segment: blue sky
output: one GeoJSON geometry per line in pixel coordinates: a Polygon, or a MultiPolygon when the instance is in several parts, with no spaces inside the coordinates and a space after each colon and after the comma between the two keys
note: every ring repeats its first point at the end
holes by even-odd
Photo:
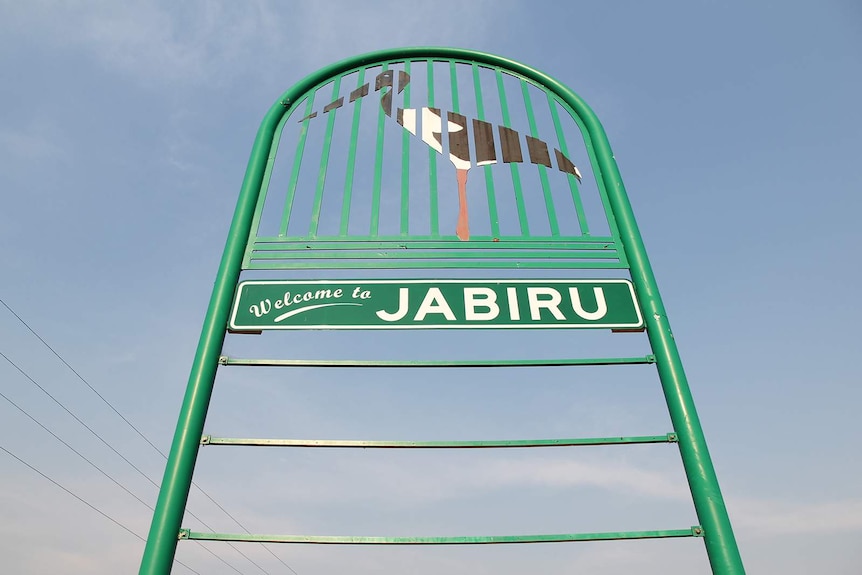
{"type": "MultiPolygon", "coordinates": [[[[76,3],[0,2],[0,257],[2,298],[157,446],[167,451],[212,283],[253,138],[264,112],[294,81],[336,60],[376,49],[413,45],[449,45],[496,53],[545,70],[579,92],[602,120],[621,169],[672,322],[748,572],[857,574],[862,560],[856,540],[862,534],[858,410],[862,402],[856,355],[860,349],[859,172],[862,126],[858,64],[862,46],[862,11],[854,2],[629,2],[611,3],[491,2],[76,3]]],[[[196,481],[252,531],[365,534],[466,534],[680,528],[696,523],[676,454],[665,446],[442,455],[425,459],[409,453],[202,451],[196,481]]],[[[576,373],[531,370],[491,382],[469,373],[339,377],[314,371],[228,373],[216,390],[207,427],[213,434],[350,438],[528,437],[664,433],[670,429],[656,380],[632,385],[617,372],[598,369],[576,373]]],[[[698,540],[462,549],[412,549],[272,547],[300,575],[339,572],[509,572],[702,573],[709,568],[698,540]]],[[[9,573],[132,573],[138,568],[142,542],[1,452],[0,554],[9,573]]],[[[165,462],[3,308],[0,312],[0,350],[156,482],[165,462]]],[[[143,536],[152,514],[4,400],[0,404],[1,445],[143,536]]],[[[148,503],[155,503],[156,489],[58,407],[7,362],[0,360],[0,391],[148,503]]],[[[343,333],[290,339],[290,353],[320,357],[349,344],[356,353],[400,353],[424,342],[422,334],[383,334],[354,343],[343,333]]],[[[180,545],[179,558],[199,573],[263,572],[230,548],[210,546],[232,569],[195,544],[180,545]]],[[[447,351],[493,356],[523,344],[511,335],[472,336],[454,334],[447,351]]],[[[189,507],[217,530],[238,531],[237,526],[201,494],[193,491],[189,507]]],[[[240,548],[270,574],[289,572],[259,545],[240,548]]],[[[548,357],[571,354],[574,336],[537,342],[548,357]]]]}

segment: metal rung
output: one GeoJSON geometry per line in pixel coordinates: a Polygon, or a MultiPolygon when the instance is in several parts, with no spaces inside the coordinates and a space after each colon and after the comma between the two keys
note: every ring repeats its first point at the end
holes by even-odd
{"type": "Polygon", "coordinates": [[[629,265],[620,260],[620,253],[606,261],[591,260],[577,261],[532,261],[510,260],[459,260],[454,257],[450,261],[430,260],[388,260],[384,259],[344,260],[325,258],[314,260],[269,259],[252,255],[243,266],[242,270],[276,270],[299,269],[309,270],[328,269],[455,269],[549,269],[569,270],[574,269],[629,269],[629,265]]]}
{"type": "Polygon", "coordinates": [[[220,438],[207,435],[202,437],[200,445],[264,446],[269,447],[312,447],[335,448],[408,448],[430,449],[501,448],[554,447],[604,445],[672,443],[677,442],[676,433],[669,433],[664,435],[625,437],[581,438],[518,440],[431,441],[391,441],[336,440],[292,439],[230,438],[220,438]]]}
{"type": "Polygon", "coordinates": [[[703,530],[699,525],[687,529],[648,531],[567,534],[497,536],[405,537],[343,536],[264,535],[242,534],[203,533],[182,529],[179,534],[180,539],[216,541],[308,544],[384,545],[461,545],[542,543],[639,539],[675,538],[686,537],[703,537],[703,530]]]}
{"type": "Polygon", "coordinates": [[[644,364],[654,363],[656,358],[652,355],[641,357],[580,359],[501,360],[465,360],[447,361],[425,360],[406,361],[392,360],[317,360],[295,359],[246,359],[223,356],[218,360],[221,365],[246,366],[316,367],[390,368],[417,368],[421,367],[446,368],[485,367],[542,367],[592,365],[611,365],[644,364]]]}
{"type": "MultiPolygon", "coordinates": [[[[449,248],[462,249],[466,246],[463,241],[456,238],[448,241],[439,237],[411,235],[408,239],[400,236],[379,236],[374,240],[363,239],[353,240],[339,236],[318,236],[313,241],[301,236],[271,237],[257,236],[254,245],[255,250],[281,250],[283,245],[291,249],[297,248],[306,249],[384,249],[389,248],[408,249],[416,247],[430,249],[444,249],[449,248]]],[[[613,237],[591,236],[587,238],[580,236],[575,236],[548,238],[531,238],[520,236],[470,236],[470,248],[496,249],[503,250],[514,248],[530,248],[538,246],[544,249],[560,249],[599,250],[612,248],[616,243],[613,237]]]]}
{"type": "MultiPolygon", "coordinates": [[[[518,260],[544,260],[565,262],[569,260],[596,259],[607,260],[618,259],[615,251],[604,252],[542,251],[524,252],[526,251],[509,252],[501,254],[473,251],[460,253],[458,258],[478,260],[496,258],[518,260]]],[[[385,251],[379,250],[369,250],[365,252],[353,251],[338,251],[333,250],[325,252],[327,258],[342,260],[366,260],[371,258],[393,260],[418,260],[429,261],[454,259],[455,255],[450,253],[398,250],[385,251]]],[[[251,256],[255,261],[288,259],[292,261],[321,259],[321,254],[306,250],[302,251],[256,252],[251,256]]]]}
{"type": "MultiPolygon", "coordinates": [[[[257,240],[253,247],[254,252],[335,251],[397,250],[406,251],[419,249],[458,250],[465,250],[461,240],[449,242],[441,241],[436,242],[396,241],[383,242],[365,241],[319,241],[268,242],[257,240]]],[[[525,241],[511,242],[475,241],[471,238],[470,251],[483,250],[507,254],[512,250],[536,250],[576,252],[596,251],[601,252],[616,251],[613,240],[606,242],[566,242],[540,243],[525,241]]]]}
{"type": "MultiPolygon", "coordinates": [[[[457,255],[451,252],[412,250],[399,249],[395,248],[390,250],[370,249],[364,251],[331,249],[327,250],[312,250],[304,248],[294,250],[286,249],[255,250],[252,257],[257,260],[274,259],[289,259],[294,260],[315,259],[323,257],[317,251],[324,251],[328,257],[345,260],[376,258],[410,260],[430,260],[453,259],[457,255]]],[[[480,259],[503,258],[523,260],[528,259],[568,260],[575,259],[617,259],[617,252],[613,250],[591,251],[561,250],[537,250],[530,251],[515,250],[504,252],[497,250],[480,251],[476,250],[458,252],[457,257],[461,259],[480,259]]]]}

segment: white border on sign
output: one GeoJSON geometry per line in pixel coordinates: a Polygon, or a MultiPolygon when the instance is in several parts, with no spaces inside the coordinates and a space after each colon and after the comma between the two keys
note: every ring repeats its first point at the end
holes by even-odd
{"type": "Polygon", "coordinates": [[[595,279],[581,279],[487,279],[474,280],[466,279],[442,279],[438,280],[418,279],[330,280],[245,280],[238,284],[234,303],[228,325],[230,330],[236,331],[309,330],[330,330],[425,329],[639,329],[644,326],[643,318],[633,285],[630,280],[619,278],[595,279]],[[294,325],[271,326],[249,325],[239,326],[235,324],[242,288],[247,285],[308,285],[313,284],[338,285],[402,284],[426,284],[433,285],[445,283],[472,284],[510,284],[539,283],[543,284],[612,283],[622,283],[628,286],[638,320],[638,323],[610,324],[503,324],[491,325],[487,324],[423,325],[304,325],[300,326],[294,325]]]}

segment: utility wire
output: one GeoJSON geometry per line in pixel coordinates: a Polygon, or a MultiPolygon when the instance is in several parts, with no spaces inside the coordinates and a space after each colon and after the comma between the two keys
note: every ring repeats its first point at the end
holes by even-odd
{"type": "MultiPolygon", "coordinates": [[[[205,491],[195,483],[193,481],[193,484],[197,489],[230,518],[242,529],[248,534],[252,534],[242,523],[223,507],[205,491]]],[[[258,543],[283,565],[295,575],[299,575],[292,567],[285,562],[266,545],[263,543],[258,543]]],[[[230,544],[233,548],[233,544],[230,544]]]]}
{"type": "Polygon", "coordinates": [[[146,540],[128,527],[99,509],[62,485],[44,473],[28,463],[1,445],[0,447],[3,451],[43,477],[67,493],[83,503],[124,530],[142,541],[146,540]]]}
{"type": "MultiPolygon", "coordinates": [[[[59,488],[85,505],[141,541],[146,543],[146,539],[135,532],[131,529],[70,490],[52,478],[1,445],[0,449],[10,456],[59,488]]],[[[197,575],[202,575],[184,563],[174,558],[174,562],[184,567],[197,575]]]]}
{"type": "Polygon", "coordinates": [[[7,396],[0,391],[0,396],[48,433],[74,453],[86,462],[92,467],[142,504],[147,507],[152,511],[154,509],[150,505],[131,491],[120,482],[109,474],[80,452],[39,421],[33,416],[7,396]]]}
{"type": "MultiPolygon", "coordinates": [[[[149,445],[166,460],[168,456],[158,448],[149,438],[100,393],[18,314],[0,297],[0,303],[35,337],[105,404],[131,428],[149,445]]],[[[124,457],[75,416],[52,396],[34,381],[7,357],[0,352],[4,358],[77,420],[135,469],[157,488],[159,488],[158,484],[124,457]]],[[[192,479],[192,485],[214,504],[243,530],[250,534],[249,530],[232,514],[220,504],[192,479]]],[[[263,543],[259,543],[265,550],[295,575],[299,575],[296,571],[263,543]]],[[[231,547],[265,573],[268,573],[263,568],[249,558],[231,543],[228,543],[231,547]]],[[[204,526],[212,530],[208,525],[186,508],[188,514],[201,522],[204,526]]]]}
{"type": "Polygon", "coordinates": [[[217,559],[223,563],[232,570],[241,575],[244,574],[236,568],[236,567],[232,565],[223,558],[215,553],[210,549],[204,545],[199,541],[195,541],[200,547],[212,555],[217,559]]]}
{"type": "MultiPolygon", "coordinates": [[[[0,397],[2,397],[43,429],[102,474],[151,511],[155,509],[128,489],[121,483],[98,466],[57,435],[25,410],[0,391],[0,397]]],[[[225,564],[233,570],[242,575],[242,572],[229,563],[210,549],[196,541],[203,549],[225,564]]],[[[137,534],[132,532],[124,526],[119,525],[136,536],[140,538],[137,534]]],[[[207,526],[209,529],[213,528],[207,526]]],[[[258,565],[252,561],[256,566],[258,565]]]]}
{"type": "MultiPolygon", "coordinates": [[[[266,570],[237,547],[234,543],[228,542],[228,546],[235,550],[239,554],[250,562],[261,571],[266,575],[270,575],[266,570]]],[[[189,511],[189,514],[197,519],[208,529],[211,531],[215,530],[200,519],[200,518],[194,515],[189,511]]],[[[210,550],[199,542],[198,542],[202,547],[208,550],[210,550]]],[[[226,561],[222,560],[223,562],[228,563],[226,561]]],[[[231,567],[236,570],[232,565],[231,567]]]]}
{"type": "MultiPolygon", "coordinates": [[[[16,408],[69,449],[118,486],[150,510],[154,512],[154,507],[143,500],[132,492],[121,483],[61,438],[24,409],[0,391],[0,396],[16,408]]],[[[98,434],[79,419],[60,402],[49,393],[21,368],[0,351],[0,355],[30,381],[32,382],[92,433],[98,437],[101,441],[110,447],[98,434]]],[[[268,575],[268,572],[239,549],[232,543],[227,544],[263,572],[268,575]]],[[[238,573],[242,573],[208,548],[202,545],[205,550],[221,561],[228,565],[238,573]]],[[[199,517],[187,509],[186,511],[208,529],[212,531],[214,529],[199,517]]],[[[158,485],[136,466],[131,466],[158,488],[158,485]]],[[[125,461],[129,462],[124,456],[125,461]]]]}
{"type": "Polygon", "coordinates": [[[0,298],[0,303],[14,316],[19,320],[19,322],[49,350],[82,382],[97,396],[118,416],[142,438],[147,443],[156,451],[166,458],[165,454],[153,443],[130,421],[120,412],[103,396],[49,344],[20,316],[4,301],[0,298]]]}
{"type": "Polygon", "coordinates": [[[90,433],[144,477],[154,486],[158,489],[159,485],[151,479],[139,468],[110,444],[97,432],[83,421],[20,367],[0,350],[0,355],[22,375],[46,395],[57,405],[61,408],[81,425],[89,431],[90,433]]]}
{"type": "MultiPolygon", "coordinates": [[[[136,495],[121,483],[73,447],[24,409],[0,391],[0,396],[29,418],[34,422],[95,469],[151,511],[155,511],[153,507],[136,495]]],[[[242,573],[207,547],[201,545],[207,552],[226,564],[238,573],[242,573]]],[[[242,555],[260,569],[259,565],[247,557],[240,551],[234,547],[242,555]]],[[[201,521],[208,529],[213,529],[201,521]]]]}

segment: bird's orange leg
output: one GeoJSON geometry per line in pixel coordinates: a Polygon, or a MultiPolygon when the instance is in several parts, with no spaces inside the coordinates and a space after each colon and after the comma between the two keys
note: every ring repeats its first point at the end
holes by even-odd
{"type": "Polygon", "coordinates": [[[456,169],[458,187],[459,201],[459,214],[456,229],[456,234],[459,239],[463,241],[469,240],[469,227],[468,210],[466,185],[467,181],[468,170],[464,169],[456,169]]]}

